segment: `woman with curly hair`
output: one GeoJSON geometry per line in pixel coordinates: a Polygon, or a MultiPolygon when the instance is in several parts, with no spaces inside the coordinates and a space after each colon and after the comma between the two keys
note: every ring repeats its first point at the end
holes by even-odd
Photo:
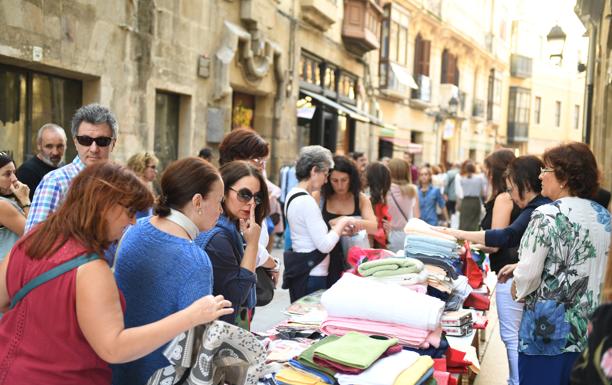
{"type": "Polygon", "coordinates": [[[515,299],[526,303],[519,331],[519,376],[521,385],[538,384],[568,384],[572,366],[580,354],[587,346],[587,324],[589,318],[598,305],[607,260],[611,229],[610,214],[605,208],[591,200],[599,186],[599,174],[595,158],[588,146],[582,143],[573,142],[548,149],[543,156],[544,166],[541,170],[542,194],[554,202],[535,208],[519,247],[519,263],[505,266],[499,273],[501,282],[513,274],[512,293],[515,299]]]}

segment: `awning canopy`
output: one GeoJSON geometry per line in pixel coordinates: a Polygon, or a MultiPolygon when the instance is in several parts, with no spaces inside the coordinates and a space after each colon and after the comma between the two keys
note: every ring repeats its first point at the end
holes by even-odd
{"type": "Polygon", "coordinates": [[[300,92],[326,105],[337,110],[338,112],[343,113],[351,117],[351,118],[365,122],[370,122],[369,117],[364,113],[356,112],[359,110],[355,109],[347,108],[346,106],[338,103],[322,95],[302,89],[300,89],[300,92]]]}
{"type": "Polygon", "coordinates": [[[398,81],[400,83],[405,86],[413,89],[417,89],[419,88],[417,84],[411,74],[403,67],[395,63],[390,63],[391,70],[392,70],[398,81]]]}
{"type": "Polygon", "coordinates": [[[393,143],[396,146],[408,153],[413,154],[418,154],[422,153],[423,149],[423,145],[410,142],[410,140],[391,137],[387,137],[381,136],[380,139],[393,143]]]}

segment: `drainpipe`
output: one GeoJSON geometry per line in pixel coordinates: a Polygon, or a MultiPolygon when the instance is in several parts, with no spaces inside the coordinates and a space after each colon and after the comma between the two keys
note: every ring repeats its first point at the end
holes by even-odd
{"type": "Polygon", "coordinates": [[[590,144],[592,124],[592,114],[593,92],[593,82],[596,57],[595,58],[597,41],[596,43],[598,28],[594,22],[589,22],[590,26],[589,31],[589,50],[587,62],[586,85],[584,100],[585,112],[583,118],[583,143],[590,144]]]}

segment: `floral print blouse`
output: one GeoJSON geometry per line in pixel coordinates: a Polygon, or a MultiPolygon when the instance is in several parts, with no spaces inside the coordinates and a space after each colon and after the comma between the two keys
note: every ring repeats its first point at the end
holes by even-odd
{"type": "Polygon", "coordinates": [[[525,299],[525,305],[519,333],[519,351],[525,354],[536,355],[556,355],[568,352],[580,352],[584,350],[587,340],[587,327],[589,318],[599,304],[600,290],[603,283],[611,233],[611,224],[610,213],[602,206],[589,200],[575,197],[567,197],[539,207],[534,211],[519,248],[519,263],[513,275],[518,299],[525,299]]]}

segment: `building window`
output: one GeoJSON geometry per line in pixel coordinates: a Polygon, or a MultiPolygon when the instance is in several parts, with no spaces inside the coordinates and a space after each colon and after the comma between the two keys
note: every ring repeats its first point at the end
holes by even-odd
{"type": "Polygon", "coordinates": [[[457,57],[449,52],[448,49],[444,49],[442,55],[441,84],[453,84],[457,86],[459,85],[459,70],[457,64],[457,57]]]}
{"type": "Polygon", "coordinates": [[[255,96],[248,94],[237,92],[233,92],[232,99],[232,118],[231,127],[232,129],[241,128],[249,128],[254,129],[255,101],[255,96]]]}
{"type": "Polygon", "coordinates": [[[408,38],[409,16],[407,11],[401,7],[392,3],[388,3],[384,9],[384,17],[382,25],[380,67],[380,83],[382,87],[388,87],[389,82],[388,77],[389,72],[388,63],[391,62],[398,64],[404,67],[408,67],[408,38]]]}
{"type": "Polygon", "coordinates": [[[321,86],[321,76],[320,72],[321,60],[313,56],[309,55],[303,52],[300,58],[300,79],[305,82],[318,86],[321,86]]]}
{"type": "Polygon", "coordinates": [[[556,127],[560,127],[561,119],[561,103],[560,101],[556,101],[555,104],[555,125],[556,127]]]}
{"type": "Polygon", "coordinates": [[[430,58],[431,45],[431,41],[423,39],[420,33],[418,33],[415,39],[414,69],[414,73],[416,76],[420,75],[429,76],[430,58]]]}
{"type": "Polygon", "coordinates": [[[530,98],[530,90],[525,88],[517,87],[510,87],[510,95],[508,117],[508,121],[513,123],[528,124],[529,122],[530,98]]]}
{"type": "Polygon", "coordinates": [[[537,97],[536,95],[535,99],[534,108],[534,116],[535,124],[540,124],[541,114],[541,97],[537,97]]]}
{"type": "Polygon", "coordinates": [[[487,110],[487,120],[490,121],[499,122],[500,118],[501,110],[501,98],[502,94],[501,89],[501,79],[494,69],[491,69],[488,80],[487,110]]]}
{"type": "Polygon", "coordinates": [[[580,120],[580,107],[579,105],[575,105],[574,108],[574,129],[578,130],[580,126],[579,122],[580,120]]]}
{"type": "Polygon", "coordinates": [[[82,104],[82,83],[79,81],[15,67],[0,65],[0,150],[10,152],[18,164],[36,154],[37,150],[36,140],[38,129],[46,123],[57,123],[65,129],[68,139],[65,159],[69,164],[76,155],[76,151],[71,134],[71,120],[74,113],[82,104]]]}
{"type": "Polygon", "coordinates": [[[172,93],[157,91],[156,95],[155,116],[155,127],[154,150],[156,155],[160,161],[160,170],[165,169],[170,163],[178,158],[179,119],[180,95],[172,93]]]}

